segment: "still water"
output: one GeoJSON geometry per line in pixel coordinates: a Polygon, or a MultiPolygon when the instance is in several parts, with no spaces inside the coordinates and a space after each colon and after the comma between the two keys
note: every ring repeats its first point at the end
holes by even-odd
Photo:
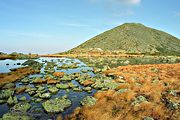
{"type": "MultiPolygon", "coordinates": [[[[61,96],[67,95],[68,97],[68,99],[70,99],[72,103],[70,107],[66,109],[65,110],[64,112],[57,114],[49,114],[43,110],[42,103],[48,99],[44,99],[42,102],[38,103],[33,102],[31,99],[35,99],[32,97],[27,93],[16,94],[14,95],[18,98],[21,98],[22,96],[26,96],[27,100],[32,106],[28,113],[32,114],[34,118],[39,120],[54,119],[59,115],[62,115],[63,117],[72,113],[74,109],[81,106],[80,103],[80,102],[84,97],[88,96],[92,96],[96,91],[95,89],[92,89],[91,92],[86,92],[84,91],[80,92],[76,92],[71,89],[68,91],[64,89],[59,89],[59,91],[55,94],[52,95],[50,99],[58,97],[63,97],[61,96]],[[33,111],[38,111],[38,113],[36,112],[34,113],[33,111]]],[[[46,64],[46,62],[53,62],[60,66],[63,64],[66,64],[77,63],[78,68],[72,69],[65,69],[57,70],[57,67],[54,67],[55,71],[67,73],[66,74],[78,73],[83,74],[88,74],[92,76],[96,76],[95,75],[92,71],[92,68],[87,66],[86,64],[77,59],[63,58],[40,58],[35,60],[37,61],[44,64],[44,66],[41,70],[41,72],[40,74],[30,75],[28,76],[30,79],[34,77],[45,77],[43,76],[47,74],[44,72],[44,68],[46,64]],[[88,72],[86,73],[81,72],[81,70],[88,70],[88,72]]],[[[0,60],[0,73],[5,73],[10,72],[10,69],[13,68],[18,68],[23,66],[21,64],[27,60],[12,60],[6,59],[8,60],[0,60]]],[[[4,116],[2,115],[10,111],[11,106],[8,106],[7,103],[0,105],[0,117],[4,116]]],[[[75,80],[71,80],[72,83],[76,85],[80,88],[84,88],[75,80]]],[[[16,86],[17,87],[24,86],[22,85],[24,84],[19,81],[15,82],[16,86]]],[[[47,84],[41,84],[42,87],[47,87],[47,84]]],[[[30,86],[36,86],[32,83],[27,84],[30,86]]],[[[54,85],[50,85],[51,87],[56,86],[54,85]]]]}

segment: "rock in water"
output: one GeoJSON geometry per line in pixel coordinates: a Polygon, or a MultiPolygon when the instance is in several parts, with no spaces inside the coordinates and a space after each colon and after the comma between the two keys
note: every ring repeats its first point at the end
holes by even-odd
{"type": "Polygon", "coordinates": [[[84,98],[81,102],[82,105],[86,105],[90,106],[95,104],[96,102],[96,98],[95,98],[91,96],[88,96],[84,98]]]}
{"type": "Polygon", "coordinates": [[[49,100],[45,101],[47,102],[42,103],[42,105],[46,112],[47,111],[49,113],[56,113],[63,112],[65,108],[69,107],[71,105],[71,101],[68,99],[64,97],[60,98],[57,98],[49,100]]]}
{"type": "Polygon", "coordinates": [[[31,117],[25,114],[11,113],[8,113],[4,114],[2,119],[5,120],[33,120],[31,117]]]}
{"type": "Polygon", "coordinates": [[[31,105],[29,103],[23,102],[24,103],[19,103],[14,106],[13,109],[13,110],[17,111],[26,112],[31,108],[31,105]]]}

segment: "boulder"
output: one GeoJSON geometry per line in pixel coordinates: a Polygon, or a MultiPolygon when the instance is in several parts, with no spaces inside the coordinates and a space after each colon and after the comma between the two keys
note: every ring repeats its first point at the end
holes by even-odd
{"type": "Polygon", "coordinates": [[[11,108],[16,111],[25,112],[27,112],[31,107],[31,105],[30,104],[26,102],[21,102],[23,103],[19,103],[13,106],[15,107],[11,108]]]}
{"type": "Polygon", "coordinates": [[[80,88],[73,88],[73,91],[78,92],[82,92],[82,89],[80,88]]]}
{"type": "Polygon", "coordinates": [[[5,120],[33,120],[33,118],[25,114],[20,113],[22,114],[19,113],[16,113],[12,112],[14,113],[7,113],[3,115],[2,119],[5,120]]]}
{"type": "Polygon", "coordinates": [[[22,65],[26,66],[27,65],[36,69],[41,69],[43,66],[43,64],[33,60],[29,59],[30,60],[25,61],[22,65]]]}
{"type": "Polygon", "coordinates": [[[65,108],[66,108],[70,107],[71,103],[72,102],[68,99],[63,97],[61,98],[57,98],[49,100],[45,101],[47,102],[42,103],[42,105],[46,112],[47,111],[49,113],[56,113],[63,112],[65,108]]]}
{"type": "Polygon", "coordinates": [[[39,97],[43,99],[49,99],[51,97],[51,93],[42,93],[44,94],[40,94],[39,97]]]}
{"type": "Polygon", "coordinates": [[[26,77],[22,79],[21,82],[25,84],[29,83],[29,81],[28,77],[26,77]]]}
{"type": "Polygon", "coordinates": [[[83,106],[86,105],[91,106],[95,104],[97,100],[97,99],[91,96],[88,96],[86,97],[80,102],[82,106],[83,104],[83,106]]]}
{"type": "Polygon", "coordinates": [[[47,79],[47,84],[55,84],[59,82],[58,80],[51,79],[47,79]]]}
{"type": "Polygon", "coordinates": [[[84,87],[83,90],[86,91],[91,91],[91,87],[84,87]]]}
{"type": "Polygon", "coordinates": [[[32,82],[36,84],[39,84],[46,83],[46,80],[41,78],[34,78],[32,82]]]}
{"type": "Polygon", "coordinates": [[[60,89],[68,89],[69,87],[69,85],[67,84],[56,84],[56,87],[60,89]]]}
{"type": "Polygon", "coordinates": [[[132,103],[132,105],[136,105],[146,101],[148,100],[143,96],[141,95],[136,98],[135,99],[132,103]]]}
{"type": "Polygon", "coordinates": [[[15,87],[15,83],[8,83],[4,85],[3,88],[3,89],[7,89],[14,88],[15,87]]]}
{"type": "Polygon", "coordinates": [[[22,97],[18,99],[21,101],[26,101],[27,100],[26,96],[22,96],[22,97]]]}
{"type": "Polygon", "coordinates": [[[12,97],[13,96],[10,96],[7,101],[7,102],[9,105],[13,105],[19,102],[18,101],[18,100],[16,96],[12,97]]]}
{"type": "Polygon", "coordinates": [[[14,91],[12,90],[7,90],[9,89],[5,90],[1,90],[0,93],[0,99],[6,99],[13,95],[14,93],[14,91]]]}
{"type": "Polygon", "coordinates": [[[86,86],[94,84],[94,81],[90,80],[86,80],[82,83],[84,87],[85,86],[86,86]]]}
{"type": "Polygon", "coordinates": [[[0,100],[0,104],[2,104],[6,103],[6,100],[0,100]]]}
{"type": "Polygon", "coordinates": [[[63,77],[64,76],[64,72],[55,72],[52,74],[56,77],[63,77]]]}
{"type": "Polygon", "coordinates": [[[61,78],[61,80],[66,81],[71,81],[73,79],[69,76],[65,75],[61,78]]]}
{"type": "Polygon", "coordinates": [[[50,87],[48,90],[52,93],[57,93],[58,91],[59,90],[55,87],[50,87]]]}

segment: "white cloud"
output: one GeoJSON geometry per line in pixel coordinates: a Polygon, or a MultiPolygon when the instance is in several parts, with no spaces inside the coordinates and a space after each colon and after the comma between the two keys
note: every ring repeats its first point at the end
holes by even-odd
{"type": "Polygon", "coordinates": [[[123,1],[128,4],[137,5],[135,4],[140,4],[141,0],[120,0],[118,1],[123,1]]]}

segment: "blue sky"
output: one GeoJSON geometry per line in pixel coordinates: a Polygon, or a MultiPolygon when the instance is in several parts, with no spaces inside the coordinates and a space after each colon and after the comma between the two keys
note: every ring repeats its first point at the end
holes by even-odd
{"type": "Polygon", "coordinates": [[[141,23],[147,26],[161,30],[169,33],[179,38],[180,38],[180,0],[0,0],[0,51],[9,53],[14,51],[26,53],[37,53],[41,54],[62,52],[74,47],[94,36],[107,30],[127,22],[132,22],[141,23]]]}

